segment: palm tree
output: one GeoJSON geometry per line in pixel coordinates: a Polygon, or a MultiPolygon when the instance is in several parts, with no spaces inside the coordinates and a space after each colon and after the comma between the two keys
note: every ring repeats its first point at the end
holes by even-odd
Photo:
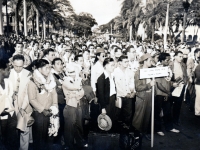
{"type": "Polygon", "coordinates": [[[3,35],[3,21],[2,10],[2,6],[3,0],[0,0],[0,35],[3,35]]]}

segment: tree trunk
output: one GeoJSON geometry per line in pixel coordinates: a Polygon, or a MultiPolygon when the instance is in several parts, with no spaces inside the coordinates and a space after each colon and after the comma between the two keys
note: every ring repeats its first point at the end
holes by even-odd
{"type": "Polygon", "coordinates": [[[18,24],[19,26],[18,21],[19,23],[18,18],[18,12],[17,7],[16,5],[15,12],[15,31],[17,38],[18,36],[18,31],[19,27],[18,24]]]}
{"type": "Polygon", "coordinates": [[[152,42],[154,42],[154,38],[155,28],[155,22],[152,22],[152,42]]]}
{"type": "Polygon", "coordinates": [[[186,24],[187,12],[185,10],[184,14],[183,23],[183,28],[181,40],[181,43],[183,43],[185,38],[185,28],[186,24]]]}
{"type": "Polygon", "coordinates": [[[2,9],[2,0],[0,0],[0,35],[3,35],[3,22],[2,9]]]}
{"type": "Polygon", "coordinates": [[[24,0],[24,32],[25,38],[27,35],[27,7],[26,0],[24,0]]]}
{"type": "Polygon", "coordinates": [[[132,38],[132,24],[130,27],[130,37],[129,41],[131,42],[132,38]]]}
{"type": "Polygon", "coordinates": [[[32,34],[34,37],[34,17],[32,20],[32,34]]]}
{"type": "Polygon", "coordinates": [[[36,24],[37,36],[39,36],[39,12],[40,11],[36,10],[36,24]]]}
{"type": "Polygon", "coordinates": [[[46,39],[46,23],[44,18],[43,21],[43,39],[46,39]]]}
{"type": "Polygon", "coordinates": [[[166,48],[167,44],[167,31],[168,27],[169,15],[169,4],[168,2],[167,7],[166,18],[165,25],[164,38],[164,48],[166,48]]]}
{"type": "Polygon", "coordinates": [[[7,29],[7,36],[9,36],[9,22],[8,13],[7,0],[6,1],[6,17],[7,29]]]}

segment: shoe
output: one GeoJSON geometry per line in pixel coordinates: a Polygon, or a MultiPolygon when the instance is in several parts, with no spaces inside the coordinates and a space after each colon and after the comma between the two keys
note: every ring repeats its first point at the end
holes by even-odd
{"type": "Polygon", "coordinates": [[[84,148],[88,148],[88,144],[87,143],[83,145],[84,148]]]}
{"type": "Polygon", "coordinates": [[[147,134],[145,134],[145,138],[150,141],[151,141],[151,137],[147,134]]]}
{"type": "Polygon", "coordinates": [[[170,132],[179,133],[180,131],[174,128],[175,129],[170,130],[170,132]]]}
{"type": "Polygon", "coordinates": [[[161,131],[156,133],[159,135],[162,136],[166,135],[161,131]]]}

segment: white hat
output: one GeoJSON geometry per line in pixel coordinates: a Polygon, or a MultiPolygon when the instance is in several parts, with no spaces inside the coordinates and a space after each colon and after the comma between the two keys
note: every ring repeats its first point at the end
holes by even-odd
{"type": "Polygon", "coordinates": [[[98,126],[101,130],[105,130],[106,131],[110,130],[112,126],[112,122],[109,116],[100,114],[98,117],[97,122],[98,120],[98,126]]]}

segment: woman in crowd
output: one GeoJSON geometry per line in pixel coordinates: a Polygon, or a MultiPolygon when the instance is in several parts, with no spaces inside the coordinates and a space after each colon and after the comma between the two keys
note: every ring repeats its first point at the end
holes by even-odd
{"type": "Polygon", "coordinates": [[[33,146],[35,150],[40,150],[49,149],[53,142],[53,138],[48,136],[48,130],[50,119],[51,114],[50,107],[54,106],[58,108],[57,96],[56,89],[55,91],[56,84],[53,77],[50,73],[50,68],[49,63],[47,60],[41,59],[39,60],[38,60],[36,64],[35,63],[36,68],[33,73],[33,77],[32,78],[28,84],[28,93],[29,101],[34,110],[33,113],[33,117],[35,121],[33,125],[33,146]]]}

